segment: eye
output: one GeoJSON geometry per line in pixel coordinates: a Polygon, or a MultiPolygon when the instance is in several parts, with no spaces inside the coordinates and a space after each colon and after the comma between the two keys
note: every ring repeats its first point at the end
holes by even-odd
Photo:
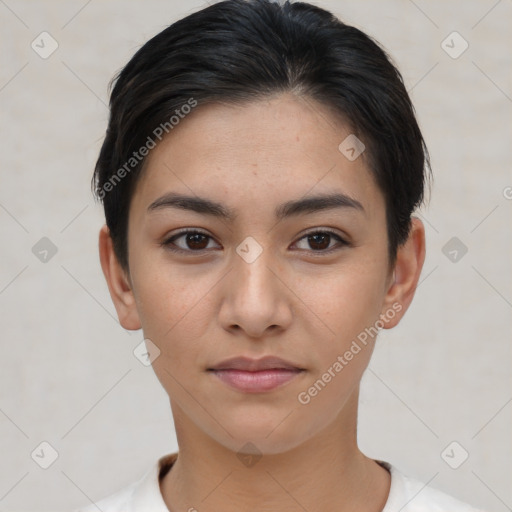
{"type": "Polygon", "coordinates": [[[344,246],[348,246],[350,244],[336,233],[330,230],[317,230],[309,233],[302,237],[297,243],[304,239],[309,247],[302,248],[301,250],[309,250],[313,252],[330,253],[344,246]],[[331,242],[336,241],[338,241],[338,245],[331,246],[331,242]]]}
{"type": "MultiPolygon", "coordinates": [[[[212,249],[209,245],[213,238],[206,233],[195,229],[182,230],[163,241],[161,245],[167,249],[174,252],[189,253],[200,253],[212,249]],[[180,239],[181,243],[177,243],[180,239]]],[[[309,247],[304,247],[299,249],[323,254],[332,252],[344,246],[348,246],[350,244],[339,235],[333,231],[324,229],[310,232],[301,238],[295,245],[304,240],[309,247]],[[339,244],[331,245],[335,240],[339,244]]]]}
{"type": "Polygon", "coordinates": [[[162,245],[168,249],[175,252],[201,252],[209,249],[209,241],[213,240],[213,238],[204,232],[197,230],[184,230],[163,241],[162,245]],[[181,244],[175,242],[182,239],[181,244]]]}

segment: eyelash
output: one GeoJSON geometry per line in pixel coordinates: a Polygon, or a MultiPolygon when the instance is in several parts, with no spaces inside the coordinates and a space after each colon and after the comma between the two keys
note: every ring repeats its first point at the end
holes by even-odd
{"type": "MultiPolygon", "coordinates": [[[[204,255],[204,252],[211,250],[210,249],[192,250],[185,250],[175,246],[173,242],[184,235],[192,235],[197,234],[202,235],[213,240],[213,237],[202,231],[195,229],[183,229],[165,240],[160,244],[167,249],[175,253],[204,255]]],[[[301,237],[298,241],[313,235],[322,234],[326,234],[334,238],[338,241],[339,245],[326,250],[311,250],[309,251],[317,256],[330,255],[331,253],[351,244],[348,242],[335,232],[329,229],[316,229],[318,230],[308,232],[301,237]]]]}

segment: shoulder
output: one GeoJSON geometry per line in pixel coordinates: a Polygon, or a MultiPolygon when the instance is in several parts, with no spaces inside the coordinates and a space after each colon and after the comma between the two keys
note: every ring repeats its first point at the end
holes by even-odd
{"type": "Polygon", "coordinates": [[[137,487],[135,483],[132,484],[109,496],[89,505],[73,511],[74,512],[98,512],[98,510],[105,512],[118,512],[130,510],[128,507],[133,495],[134,488],[137,487]]]}
{"type": "Polygon", "coordinates": [[[395,467],[388,463],[380,462],[391,472],[391,486],[387,502],[382,512],[445,512],[449,510],[451,512],[485,512],[481,509],[478,509],[420,481],[403,474],[395,467]]]}
{"type": "Polygon", "coordinates": [[[110,495],[90,504],[75,510],[72,512],[98,512],[99,509],[103,512],[140,512],[150,510],[153,512],[168,512],[161,494],[159,484],[160,477],[162,473],[168,471],[176,459],[178,453],[174,453],[165,456],[159,459],[140,479],[124,488],[110,495]]]}

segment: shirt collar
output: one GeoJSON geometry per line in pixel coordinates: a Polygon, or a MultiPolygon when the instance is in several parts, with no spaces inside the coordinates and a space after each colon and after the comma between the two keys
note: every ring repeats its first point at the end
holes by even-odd
{"type": "Polygon", "coordinates": [[[132,511],[150,510],[153,512],[169,512],[169,510],[164,502],[160,487],[160,480],[169,470],[177,459],[178,453],[172,453],[160,458],[156,464],[145,474],[136,487],[132,495],[131,506],[132,511]]]}
{"type": "MultiPolygon", "coordinates": [[[[178,456],[178,452],[162,456],[158,461],[142,478],[136,486],[132,495],[130,512],[135,512],[145,510],[150,510],[153,512],[169,512],[169,510],[164,502],[160,487],[160,481],[171,468],[178,456]]],[[[394,510],[404,492],[404,487],[402,475],[390,464],[384,461],[377,460],[375,461],[391,473],[391,485],[387,501],[382,512],[390,512],[394,510]]]]}

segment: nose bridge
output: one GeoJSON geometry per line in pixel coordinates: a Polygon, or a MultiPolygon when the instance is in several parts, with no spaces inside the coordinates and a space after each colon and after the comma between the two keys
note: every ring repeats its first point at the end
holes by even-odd
{"type": "Polygon", "coordinates": [[[257,303],[265,299],[265,304],[270,309],[275,298],[275,277],[268,267],[272,268],[273,264],[272,252],[270,248],[264,247],[253,237],[247,237],[236,249],[236,255],[234,259],[234,286],[239,297],[243,301],[257,303]]]}
{"type": "Polygon", "coordinates": [[[252,237],[247,237],[236,249],[233,259],[233,265],[226,288],[221,313],[221,320],[226,328],[236,326],[240,327],[252,336],[259,336],[270,326],[275,326],[285,327],[291,319],[291,314],[287,301],[285,289],[274,274],[277,265],[271,249],[264,247],[252,237]]]}

